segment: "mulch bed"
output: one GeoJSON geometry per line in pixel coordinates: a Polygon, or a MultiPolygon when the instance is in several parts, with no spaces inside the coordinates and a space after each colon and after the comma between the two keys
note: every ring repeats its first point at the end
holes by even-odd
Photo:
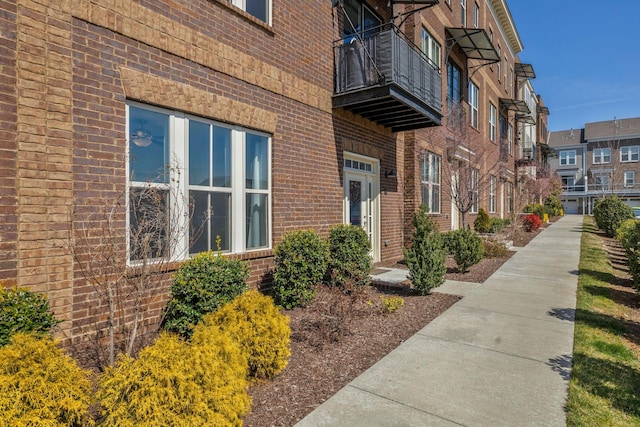
{"type": "MultiPolygon", "coordinates": [[[[406,288],[394,291],[369,288],[364,292],[348,296],[321,286],[311,307],[287,311],[292,332],[291,355],[287,368],[274,379],[255,384],[249,390],[253,400],[251,413],[244,419],[244,426],[292,426],[347,384],[458,301],[459,297],[435,292],[426,296],[412,295],[406,288]],[[391,295],[401,295],[405,302],[404,306],[395,312],[385,314],[380,300],[391,295]]],[[[454,260],[448,257],[446,279],[468,282],[482,283],[514,253],[510,252],[506,258],[486,258],[463,274],[457,271],[454,260]]],[[[526,233],[522,231],[515,231],[508,236],[515,246],[524,246],[540,232],[526,233]]],[[[400,263],[394,267],[407,268],[400,263]]]]}

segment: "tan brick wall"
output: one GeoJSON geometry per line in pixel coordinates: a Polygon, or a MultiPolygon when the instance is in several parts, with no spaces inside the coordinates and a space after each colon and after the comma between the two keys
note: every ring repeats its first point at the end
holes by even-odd
{"type": "Polygon", "coordinates": [[[68,1],[55,1],[19,0],[18,4],[17,25],[17,64],[16,87],[18,95],[17,102],[17,177],[16,186],[18,202],[17,277],[19,285],[28,287],[34,291],[47,293],[51,306],[58,317],[67,321],[61,325],[63,333],[69,329],[71,316],[71,290],[69,284],[72,277],[73,265],[72,258],[66,248],[68,237],[68,215],[73,196],[72,187],[72,166],[71,35],[70,5],[68,1]]]}
{"type": "Polygon", "coordinates": [[[0,73],[0,236],[0,282],[7,287],[16,283],[17,249],[17,226],[16,165],[17,102],[16,79],[16,52],[17,24],[16,20],[17,6],[15,1],[0,1],[0,10],[5,11],[0,17],[0,73]]]}

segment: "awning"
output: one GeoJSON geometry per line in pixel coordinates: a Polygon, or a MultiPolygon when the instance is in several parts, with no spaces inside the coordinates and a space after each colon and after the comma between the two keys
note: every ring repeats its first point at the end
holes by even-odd
{"type": "Polygon", "coordinates": [[[499,98],[500,108],[509,110],[514,111],[517,113],[530,114],[530,110],[525,101],[507,98],[499,98]]]}
{"type": "Polygon", "coordinates": [[[515,119],[516,121],[527,124],[531,125],[535,125],[536,123],[535,119],[530,115],[528,114],[516,114],[515,119]]]}
{"type": "Polygon", "coordinates": [[[514,67],[514,71],[516,75],[516,76],[521,77],[528,79],[532,79],[536,77],[536,75],[531,64],[516,63],[514,67]]]}
{"type": "Polygon", "coordinates": [[[547,115],[551,114],[548,108],[549,107],[543,106],[537,106],[536,109],[537,113],[547,115]]]}
{"type": "Polygon", "coordinates": [[[500,62],[500,57],[484,29],[474,28],[445,28],[451,36],[447,41],[451,49],[456,43],[467,57],[467,58],[487,61],[492,62],[500,62]]]}

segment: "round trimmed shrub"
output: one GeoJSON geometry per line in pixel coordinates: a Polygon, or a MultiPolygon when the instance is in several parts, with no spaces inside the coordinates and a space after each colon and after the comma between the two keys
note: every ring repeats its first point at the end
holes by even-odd
{"type": "Polygon", "coordinates": [[[327,280],[330,285],[336,286],[344,290],[350,290],[354,287],[360,287],[370,285],[370,275],[372,259],[370,255],[371,247],[368,235],[362,227],[351,225],[340,224],[335,226],[330,229],[328,241],[329,243],[329,254],[327,274],[327,280]]]}
{"type": "Polygon", "coordinates": [[[484,250],[481,237],[476,233],[466,228],[451,231],[447,233],[447,243],[449,246],[449,250],[453,255],[455,261],[460,272],[465,273],[471,266],[476,264],[483,258],[484,250]]]}
{"type": "Polygon", "coordinates": [[[614,237],[617,229],[624,220],[635,218],[632,208],[628,206],[618,197],[614,195],[609,195],[597,201],[594,206],[593,213],[598,227],[603,230],[608,237],[614,237]]]}
{"type": "Polygon", "coordinates": [[[442,235],[439,231],[436,223],[428,217],[426,206],[421,206],[418,212],[415,213],[413,219],[414,231],[411,246],[404,249],[404,253],[405,261],[409,269],[409,278],[412,282],[414,291],[421,295],[425,295],[430,294],[431,290],[441,285],[445,280],[446,268],[446,252],[443,241],[442,235]]]}
{"type": "Polygon", "coordinates": [[[490,234],[491,233],[497,233],[501,231],[507,226],[510,224],[510,220],[507,218],[508,219],[495,218],[491,218],[490,234]]]}
{"type": "Polygon", "coordinates": [[[227,334],[219,333],[210,338],[206,346],[189,344],[173,334],[163,333],[155,343],[141,351],[137,359],[121,354],[115,365],[106,369],[99,379],[96,397],[101,406],[102,426],[124,427],[145,426],[178,426],[241,425],[243,416],[250,410],[250,403],[246,383],[247,363],[236,343],[227,334]]]}
{"type": "Polygon", "coordinates": [[[193,328],[199,323],[204,315],[214,311],[248,289],[247,282],[250,272],[247,262],[229,258],[221,254],[216,254],[210,250],[196,255],[182,264],[174,275],[170,292],[171,298],[165,310],[162,326],[165,330],[176,333],[185,338],[190,338],[193,332],[193,328]]]}
{"type": "Polygon", "coordinates": [[[91,388],[90,373],[78,367],[74,360],[62,352],[50,338],[39,338],[30,334],[16,333],[8,345],[0,348],[0,411],[3,425],[18,426],[83,426],[93,424],[88,410],[91,403],[91,388]]]}
{"type": "Polygon", "coordinates": [[[540,227],[542,223],[542,221],[538,215],[534,214],[529,214],[524,217],[523,222],[523,227],[526,232],[530,232],[537,231],[540,227]]]}
{"type": "Polygon", "coordinates": [[[281,243],[276,246],[274,252],[274,258],[275,266],[273,295],[276,303],[288,309],[300,306],[306,306],[314,299],[314,286],[321,282],[326,272],[329,253],[328,243],[312,230],[298,230],[286,234],[281,243]]]}
{"type": "Polygon", "coordinates": [[[532,213],[536,215],[541,219],[543,218],[545,213],[546,213],[546,209],[544,205],[538,204],[529,204],[524,207],[523,210],[524,213],[532,213]]]}
{"type": "Polygon", "coordinates": [[[272,378],[281,372],[287,365],[290,354],[290,335],[289,318],[282,314],[271,298],[254,290],[250,290],[214,312],[204,317],[203,322],[196,329],[193,338],[194,344],[211,345],[209,341],[213,335],[222,331],[231,337],[237,344],[248,360],[248,376],[254,378],[272,378]]]}
{"type": "Polygon", "coordinates": [[[10,340],[11,336],[19,332],[26,333],[31,333],[40,336],[45,336],[49,335],[52,329],[60,323],[55,317],[45,296],[30,291],[26,289],[19,288],[5,289],[0,283],[0,346],[6,345],[10,340]]]}
{"type": "Polygon", "coordinates": [[[488,233],[491,231],[491,227],[492,223],[490,218],[484,209],[480,208],[478,212],[477,216],[474,222],[474,230],[478,233],[488,233]]]}

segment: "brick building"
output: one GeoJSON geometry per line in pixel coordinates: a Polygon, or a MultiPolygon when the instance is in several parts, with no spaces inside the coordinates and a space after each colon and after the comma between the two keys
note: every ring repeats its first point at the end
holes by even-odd
{"type": "Polygon", "coordinates": [[[566,213],[592,214],[594,202],[607,195],[615,194],[632,207],[640,207],[640,184],[638,180],[640,176],[640,118],[628,118],[589,123],[582,129],[550,132],[549,145],[557,153],[550,161],[550,166],[561,179],[563,191],[561,197],[566,213]]]}
{"type": "MultiPolygon", "coordinates": [[[[251,261],[253,286],[268,282],[274,247],[287,231],[311,228],[324,235],[333,224],[346,222],[363,226],[371,238],[374,262],[399,260],[410,235],[411,217],[420,204],[427,204],[443,230],[460,227],[460,208],[451,189],[461,182],[471,183],[462,195],[470,201],[466,222],[483,206],[493,217],[513,214],[513,198],[520,133],[535,131],[536,104],[522,99],[521,90],[534,75],[530,65],[518,63],[522,44],[505,1],[470,2],[457,0],[390,1],[196,0],[190,2],[117,0],[0,0],[2,81],[0,88],[2,147],[0,214],[2,222],[0,278],[6,286],[16,284],[47,294],[57,315],[64,319],[63,335],[73,341],[105,323],[105,304],[69,247],[104,243],[106,229],[115,242],[125,242],[120,264],[138,267],[139,242],[133,237],[151,201],[143,196],[149,187],[171,208],[167,222],[201,231],[195,240],[187,233],[172,244],[171,261],[178,262],[192,253],[215,248],[218,235],[221,251],[251,261]]],[[[167,283],[159,283],[145,293],[146,325],[156,325],[167,298],[167,283]]]]}

